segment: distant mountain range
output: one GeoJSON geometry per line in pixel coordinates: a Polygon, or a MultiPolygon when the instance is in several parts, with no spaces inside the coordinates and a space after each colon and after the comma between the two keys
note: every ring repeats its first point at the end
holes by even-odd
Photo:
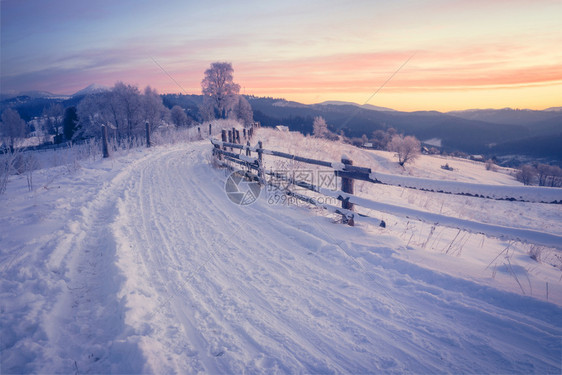
{"type": "Polygon", "coordinates": [[[91,84],[85,88],[78,91],[71,96],[75,97],[84,96],[89,94],[93,94],[105,92],[111,90],[111,88],[107,86],[103,85],[95,84],[91,84]]]}
{"type": "Polygon", "coordinates": [[[65,100],[73,97],[77,97],[84,96],[89,94],[105,92],[110,90],[111,88],[107,86],[96,84],[94,83],[82,89],[71,95],[62,95],[56,94],[46,91],[26,91],[20,92],[16,94],[1,94],[0,99],[3,101],[18,98],[43,99],[60,99],[65,100]]]}
{"type": "MultiPolygon", "coordinates": [[[[417,136],[422,142],[432,140],[428,144],[440,143],[443,150],[448,152],[459,151],[471,154],[482,154],[487,157],[512,155],[516,158],[542,158],[546,161],[562,163],[562,107],[553,107],[542,111],[521,109],[475,109],[443,113],[435,111],[402,112],[389,108],[338,101],[329,101],[309,105],[282,99],[246,96],[254,111],[254,119],[264,126],[286,125],[292,130],[299,131],[305,134],[312,133],[313,117],[322,116],[332,131],[350,137],[371,136],[375,130],[385,130],[392,127],[400,133],[417,136]]],[[[85,95],[100,93],[111,89],[105,86],[93,84],[69,96],[63,96],[45,92],[28,92],[15,96],[2,97],[0,103],[0,112],[7,107],[17,108],[23,119],[28,120],[41,114],[44,107],[56,101],[66,107],[78,104],[85,95]]],[[[199,106],[202,102],[202,95],[162,94],[164,104],[170,108],[176,105],[183,107],[190,116],[197,120],[199,113],[199,106]]]]}
{"type": "Polygon", "coordinates": [[[546,161],[562,163],[562,112],[554,108],[542,111],[513,109],[456,111],[447,113],[432,111],[403,112],[371,106],[361,106],[354,103],[338,102],[325,102],[311,105],[295,104],[278,99],[249,97],[254,113],[254,118],[266,126],[282,124],[304,133],[312,133],[312,121],[315,116],[321,116],[325,118],[331,130],[338,133],[342,132],[349,137],[360,137],[364,134],[369,138],[376,129],[385,130],[392,127],[401,133],[413,135],[423,141],[428,140],[439,140],[443,150],[448,152],[459,151],[471,154],[481,154],[487,157],[513,155],[513,159],[542,158],[546,161]]]}
{"type": "Polygon", "coordinates": [[[387,111],[396,112],[396,110],[390,108],[377,106],[369,104],[364,104],[362,105],[350,102],[340,101],[326,101],[324,102],[316,104],[319,105],[350,105],[355,106],[366,109],[381,111],[387,111]]]}

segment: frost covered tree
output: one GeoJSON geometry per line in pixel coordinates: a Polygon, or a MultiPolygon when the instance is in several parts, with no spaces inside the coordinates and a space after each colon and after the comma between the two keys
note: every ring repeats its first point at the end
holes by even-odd
{"type": "Polygon", "coordinates": [[[328,131],[327,124],[324,118],[320,116],[316,116],[313,121],[313,136],[321,138],[327,135],[328,131]]]}
{"type": "Polygon", "coordinates": [[[111,92],[107,92],[91,94],[84,97],[77,106],[77,115],[79,120],[77,126],[75,138],[88,138],[101,135],[100,134],[101,125],[108,125],[110,129],[117,129],[116,113],[111,104],[111,92]]]}
{"type": "Polygon", "coordinates": [[[117,82],[113,88],[110,96],[111,102],[111,106],[115,114],[116,125],[120,133],[121,137],[131,137],[140,133],[143,131],[144,119],[144,112],[142,109],[142,104],[140,90],[135,86],[126,84],[122,82],[117,82]]]}
{"type": "Polygon", "coordinates": [[[516,175],[516,179],[521,182],[525,185],[531,185],[537,177],[538,174],[536,169],[534,166],[527,164],[523,165],[522,165],[516,175]]]}
{"type": "Polygon", "coordinates": [[[2,123],[1,122],[0,132],[3,138],[5,138],[8,145],[12,153],[13,153],[18,141],[24,138],[26,134],[26,124],[24,120],[20,116],[18,112],[10,108],[8,108],[2,113],[1,117],[2,123]]]}
{"type": "Polygon", "coordinates": [[[43,116],[45,119],[46,130],[48,134],[55,135],[57,138],[61,132],[61,127],[63,119],[64,111],[62,105],[57,103],[55,105],[54,103],[44,108],[43,112],[43,116]]]}
{"type": "Polygon", "coordinates": [[[156,90],[151,88],[150,86],[147,86],[144,91],[144,94],[141,98],[142,111],[144,112],[144,120],[149,122],[152,129],[155,129],[161,122],[164,119],[169,115],[169,111],[163,104],[162,97],[158,94],[156,90]]]}
{"type": "Polygon", "coordinates": [[[240,90],[240,86],[233,81],[233,68],[231,63],[225,62],[214,62],[205,72],[205,76],[201,83],[202,91],[204,98],[203,108],[207,110],[203,113],[209,115],[211,107],[216,118],[226,119],[234,104],[240,90]]]}
{"type": "Polygon", "coordinates": [[[412,136],[394,135],[388,144],[387,147],[389,151],[396,152],[399,160],[399,165],[402,166],[418,157],[420,154],[421,145],[419,140],[412,136]]]}
{"type": "Polygon", "coordinates": [[[170,114],[172,123],[177,127],[179,127],[186,126],[188,122],[188,119],[184,109],[181,107],[177,105],[175,105],[171,110],[170,114]]]}
{"type": "Polygon", "coordinates": [[[371,141],[373,143],[373,147],[377,149],[383,150],[387,149],[387,146],[393,136],[397,134],[396,130],[394,128],[390,128],[385,131],[380,129],[373,131],[371,141]]]}
{"type": "Polygon", "coordinates": [[[85,138],[100,135],[101,125],[106,125],[116,137],[121,139],[143,134],[145,121],[148,121],[154,127],[159,124],[168,115],[168,111],[163,104],[161,96],[152,88],[147,87],[142,94],[136,86],[126,84],[118,81],[113,88],[107,92],[88,95],[78,104],[77,111],[80,131],[79,136],[85,138]]]}
{"type": "Polygon", "coordinates": [[[246,98],[241,95],[239,95],[235,102],[232,113],[233,117],[241,122],[246,126],[252,125],[253,121],[253,112],[250,104],[246,98]]]}

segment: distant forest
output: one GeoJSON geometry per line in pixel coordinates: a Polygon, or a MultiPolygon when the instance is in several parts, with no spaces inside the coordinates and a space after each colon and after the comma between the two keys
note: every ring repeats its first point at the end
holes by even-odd
{"type": "MultiPolygon", "coordinates": [[[[406,135],[413,135],[422,141],[437,139],[441,142],[440,151],[450,153],[455,152],[484,155],[488,158],[497,157],[503,164],[516,165],[534,158],[548,163],[562,165],[562,111],[541,111],[495,110],[442,113],[434,111],[407,112],[374,110],[351,104],[322,104],[306,105],[278,98],[245,96],[252,108],[254,120],[260,122],[262,126],[272,127],[278,125],[288,126],[292,131],[298,131],[304,134],[312,134],[312,122],[316,116],[321,116],[326,120],[329,130],[349,138],[371,139],[375,131],[393,129],[406,135]]],[[[31,98],[26,96],[5,99],[0,102],[0,111],[8,107],[16,109],[24,120],[28,121],[42,114],[44,109],[54,102],[59,103],[65,108],[78,105],[84,97],[79,96],[65,99],[49,98],[31,98]]],[[[202,121],[200,110],[203,100],[203,95],[161,94],[163,105],[169,109],[178,106],[184,109],[188,117],[196,121],[202,121]]]]}

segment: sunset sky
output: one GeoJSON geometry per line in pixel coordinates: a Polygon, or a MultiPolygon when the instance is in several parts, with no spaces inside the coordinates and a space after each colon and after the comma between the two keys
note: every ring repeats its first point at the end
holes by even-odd
{"type": "Polygon", "coordinates": [[[118,80],[144,87],[150,85],[162,93],[179,93],[200,94],[203,73],[213,61],[232,61],[236,80],[245,94],[280,97],[305,103],[338,100],[372,104],[407,111],[505,107],[539,109],[562,105],[562,0],[550,1],[439,0],[423,1],[321,1],[294,0],[272,1],[159,1],[1,0],[1,93],[15,93],[28,90],[44,90],[59,94],[71,94],[93,83],[111,86],[118,80]],[[401,69],[376,95],[372,95],[403,65],[401,69]]]}

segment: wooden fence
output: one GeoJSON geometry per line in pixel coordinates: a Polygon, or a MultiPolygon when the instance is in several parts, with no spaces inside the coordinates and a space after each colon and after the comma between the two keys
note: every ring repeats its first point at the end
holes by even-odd
{"type": "MultiPolygon", "coordinates": [[[[384,221],[372,218],[356,213],[353,206],[357,205],[372,210],[406,218],[419,220],[434,225],[440,225],[459,229],[474,233],[483,234],[507,240],[526,242],[562,249],[562,236],[528,229],[507,227],[477,222],[378,202],[359,197],[353,194],[353,181],[358,180],[384,185],[401,187],[439,193],[474,197],[489,199],[548,204],[562,204],[562,189],[556,188],[517,186],[485,185],[473,184],[450,181],[441,181],[377,173],[366,167],[354,166],[351,160],[344,158],[339,162],[332,162],[314,159],[263,148],[261,141],[253,148],[248,141],[245,145],[224,141],[228,136],[223,133],[223,141],[212,139],[213,153],[221,165],[233,170],[237,170],[249,179],[265,184],[271,183],[266,180],[266,175],[277,181],[284,181],[288,184],[309,190],[341,201],[341,207],[320,203],[316,199],[285,189],[287,195],[342,215],[343,222],[353,226],[356,219],[367,220],[384,227],[384,221]],[[282,173],[266,170],[263,161],[264,155],[287,159],[304,163],[330,168],[336,176],[342,179],[341,190],[330,189],[293,178],[282,173]],[[232,163],[244,167],[244,169],[235,169],[232,163]],[[256,153],[258,157],[252,157],[252,153],[256,153]]],[[[236,136],[227,139],[237,140],[236,136]]]]}

